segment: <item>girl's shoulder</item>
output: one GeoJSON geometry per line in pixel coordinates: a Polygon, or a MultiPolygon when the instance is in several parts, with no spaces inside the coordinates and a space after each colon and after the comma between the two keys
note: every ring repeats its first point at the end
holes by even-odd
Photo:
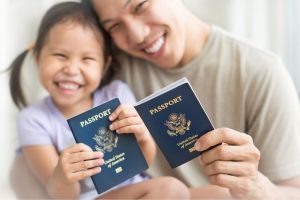
{"type": "Polygon", "coordinates": [[[114,80],[112,81],[108,84],[103,87],[103,89],[110,90],[114,90],[119,91],[124,89],[129,90],[130,90],[128,85],[124,82],[121,80],[114,80]]]}
{"type": "Polygon", "coordinates": [[[95,100],[101,101],[99,103],[108,101],[114,98],[119,98],[122,103],[131,104],[135,103],[136,101],[134,96],[131,90],[128,85],[124,82],[120,80],[114,80],[100,89],[101,90],[97,90],[94,94],[94,100],[95,100]]]}
{"type": "Polygon", "coordinates": [[[33,119],[40,121],[43,121],[50,118],[48,117],[53,113],[53,109],[51,106],[51,100],[49,96],[48,96],[37,102],[21,110],[19,119],[20,118],[21,120],[28,119],[26,120],[33,119]]]}

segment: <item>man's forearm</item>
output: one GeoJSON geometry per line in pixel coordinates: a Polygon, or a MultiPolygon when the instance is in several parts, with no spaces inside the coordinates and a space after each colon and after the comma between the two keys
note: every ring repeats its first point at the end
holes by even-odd
{"type": "Polygon", "coordinates": [[[258,179],[257,190],[255,191],[253,195],[253,199],[260,198],[280,199],[293,198],[300,197],[300,188],[299,188],[296,186],[289,185],[285,185],[277,184],[277,185],[270,181],[267,177],[260,173],[259,172],[258,179]]]}
{"type": "Polygon", "coordinates": [[[299,199],[300,197],[300,188],[298,188],[290,186],[285,186],[277,185],[277,186],[280,190],[284,196],[284,197],[289,198],[295,198],[299,199]]]}

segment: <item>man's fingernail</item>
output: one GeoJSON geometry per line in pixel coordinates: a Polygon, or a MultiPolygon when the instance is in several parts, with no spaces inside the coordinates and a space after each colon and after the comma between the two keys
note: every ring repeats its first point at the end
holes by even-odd
{"type": "Polygon", "coordinates": [[[198,151],[202,150],[201,149],[201,144],[198,142],[197,141],[194,145],[195,149],[198,151]]]}

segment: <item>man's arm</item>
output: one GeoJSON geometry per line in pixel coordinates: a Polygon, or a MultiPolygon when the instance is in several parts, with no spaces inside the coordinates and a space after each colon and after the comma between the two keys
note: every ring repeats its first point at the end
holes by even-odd
{"type": "Polygon", "coordinates": [[[275,182],[276,185],[285,196],[285,197],[294,198],[300,198],[300,174],[299,176],[288,179],[289,180],[275,182]]]}
{"type": "MultiPolygon", "coordinates": [[[[264,178],[267,183],[266,182],[262,182],[259,184],[264,185],[265,189],[265,191],[269,191],[268,194],[269,192],[268,198],[273,199],[285,199],[289,198],[293,199],[295,198],[299,199],[300,197],[300,176],[298,176],[293,178],[283,181],[273,183],[271,182],[265,176],[264,178]]],[[[214,185],[208,185],[210,186],[195,188],[191,188],[190,190],[192,199],[196,198],[196,199],[200,198],[209,199],[230,199],[231,197],[229,190],[226,188],[214,185]]],[[[255,199],[255,195],[257,197],[259,193],[257,193],[251,198],[255,199]]],[[[260,196],[264,195],[265,198],[267,194],[262,194],[262,192],[261,192],[260,196]]],[[[263,176],[262,173],[261,176],[263,176]]]]}
{"type": "Polygon", "coordinates": [[[300,175],[283,181],[279,181],[274,183],[270,181],[267,177],[260,173],[259,172],[257,183],[257,188],[252,195],[252,199],[262,198],[279,199],[300,198],[300,175]]]}

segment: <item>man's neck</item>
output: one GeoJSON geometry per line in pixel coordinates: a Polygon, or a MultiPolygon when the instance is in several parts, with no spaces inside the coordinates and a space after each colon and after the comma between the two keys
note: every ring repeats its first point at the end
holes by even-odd
{"type": "Polygon", "coordinates": [[[185,32],[189,34],[186,38],[186,43],[184,59],[183,59],[181,64],[179,65],[181,66],[185,65],[191,61],[200,54],[208,39],[211,32],[211,26],[201,20],[195,16],[191,14],[192,16],[188,19],[193,19],[187,23],[187,31],[185,32]]]}

